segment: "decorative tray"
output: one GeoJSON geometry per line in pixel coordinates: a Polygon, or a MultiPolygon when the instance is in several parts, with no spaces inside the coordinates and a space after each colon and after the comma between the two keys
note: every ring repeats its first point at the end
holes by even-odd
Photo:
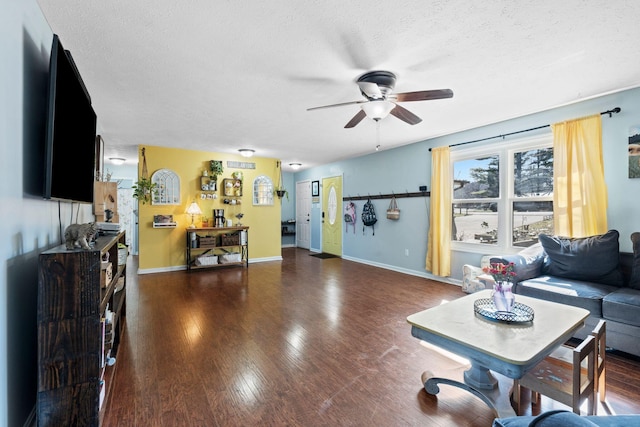
{"type": "Polygon", "coordinates": [[[501,311],[497,310],[491,298],[485,298],[481,299],[477,299],[474,303],[474,312],[490,320],[507,323],[525,323],[533,321],[534,317],[534,310],[529,306],[516,302],[511,312],[501,311]]]}

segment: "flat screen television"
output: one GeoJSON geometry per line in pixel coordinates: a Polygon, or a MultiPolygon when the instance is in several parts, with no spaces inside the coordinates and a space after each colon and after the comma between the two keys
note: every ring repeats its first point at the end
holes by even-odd
{"type": "Polygon", "coordinates": [[[44,183],[43,198],[85,203],[92,203],[95,177],[96,151],[96,115],[91,104],[91,99],[74,62],[70,52],[64,49],[58,36],[54,34],[50,59],[46,137],[44,151],[44,183]]]}

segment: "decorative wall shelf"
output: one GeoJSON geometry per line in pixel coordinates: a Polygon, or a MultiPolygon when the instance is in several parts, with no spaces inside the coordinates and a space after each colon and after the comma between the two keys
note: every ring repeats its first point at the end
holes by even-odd
{"type": "Polygon", "coordinates": [[[178,223],[174,222],[173,215],[154,215],[153,226],[153,228],[175,228],[177,224],[178,223]]]}
{"type": "Polygon", "coordinates": [[[213,191],[213,192],[217,191],[217,181],[212,178],[213,177],[207,176],[201,176],[200,179],[200,190],[203,191],[213,191]]]}
{"type": "Polygon", "coordinates": [[[225,197],[242,197],[242,180],[238,179],[229,178],[225,178],[223,181],[222,192],[225,197]]]}
{"type": "Polygon", "coordinates": [[[153,223],[153,228],[175,228],[177,225],[178,224],[174,222],[172,223],[153,223]]]}

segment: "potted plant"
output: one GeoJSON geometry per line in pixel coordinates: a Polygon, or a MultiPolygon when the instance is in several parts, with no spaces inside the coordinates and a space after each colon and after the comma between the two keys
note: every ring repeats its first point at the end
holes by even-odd
{"type": "Polygon", "coordinates": [[[132,186],[133,192],[133,197],[143,204],[150,203],[152,195],[157,194],[157,184],[152,182],[149,178],[142,177],[132,186]]]}
{"type": "Polygon", "coordinates": [[[287,198],[287,200],[289,200],[288,195],[288,191],[282,187],[276,187],[274,191],[277,196],[281,199],[284,196],[288,197],[287,198]]]}
{"type": "Polygon", "coordinates": [[[223,173],[223,165],[222,161],[216,160],[211,160],[210,163],[210,169],[213,181],[217,181],[217,177],[223,173]]]}

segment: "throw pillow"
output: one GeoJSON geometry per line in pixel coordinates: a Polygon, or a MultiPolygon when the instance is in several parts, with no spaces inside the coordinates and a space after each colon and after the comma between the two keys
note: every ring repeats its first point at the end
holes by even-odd
{"type": "Polygon", "coordinates": [[[483,272],[482,268],[469,265],[465,264],[463,267],[463,273],[462,290],[467,293],[473,293],[482,290],[486,289],[485,284],[476,278],[484,273],[483,272]]]}
{"type": "Polygon", "coordinates": [[[617,230],[611,230],[604,234],[581,238],[571,238],[539,234],[539,240],[547,256],[542,267],[543,274],[559,277],[593,282],[607,285],[618,286],[623,286],[623,277],[619,267],[619,234],[617,230]]]}
{"type": "Polygon", "coordinates": [[[636,289],[640,289],[640,232],[635,232],[631,234],[631,240],[633,244],[633,260],[630,279],[629,283],[629,287],[636,289]]]}

